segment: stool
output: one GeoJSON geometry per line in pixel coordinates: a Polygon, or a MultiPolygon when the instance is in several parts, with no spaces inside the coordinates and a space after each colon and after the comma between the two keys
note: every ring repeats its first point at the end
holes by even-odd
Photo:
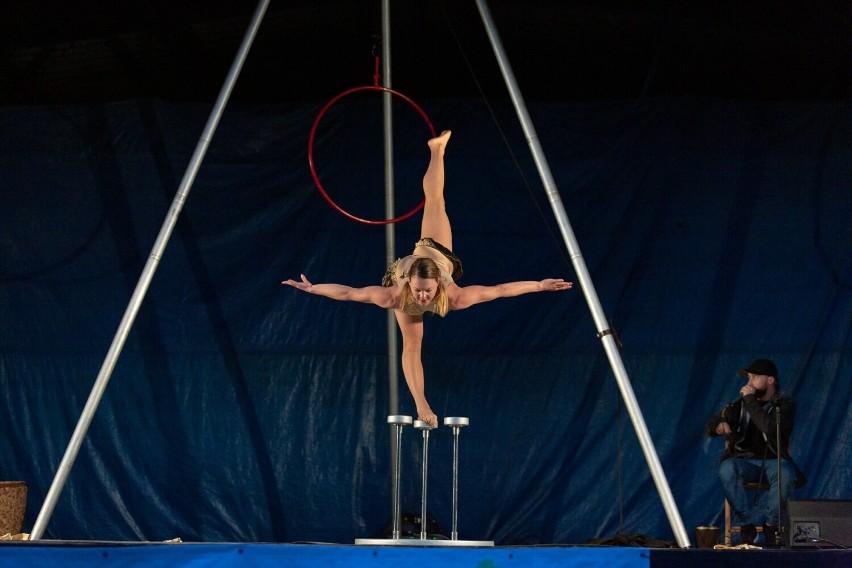
{"type": "MultiPolygon", "coordinates": [[[[740,533],[742,528],[738,525],[733,525],[731,519],[731,509],[727,499],[724,499],[724,519],[725,523],[724,538],[724,544],[729,546],[733,544],[732,539],[732,533],[740,533]]],[[[748,491],[762,491],[769,490],[770,487],[768,483],[764,482],[747,482],[742,485],[748,491]]],[[[763,532],[762,526],[756,526],[756,530],[759,534],[763,532]]]]}

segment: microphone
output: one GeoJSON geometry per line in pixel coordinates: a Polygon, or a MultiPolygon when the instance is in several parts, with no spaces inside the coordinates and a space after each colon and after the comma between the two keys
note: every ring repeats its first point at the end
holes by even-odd
{"type": "Polygon", "coordinates": [[[741,392],[740,392],[738,397],[735,399],[731,401],[726,404],[726,409],[731,407],[736,404],[741,402],[743,398],[743,396],[741,392]]]}
{"type": "Polygon", "coordinates": [[[736,400],[732,401],[726,403],[724,408],[721,413],[721,417],[727,422],[730,422],[730,415],[733,408],[734,404],[740,401],[741,399],[736,400]]]}
{"type": "Polygon", "coordinates": [[[741,394],[740,392],[740,396],[729,402],[725,404],[725,410],[721,411],[724,413],[727,412],[732,408],[739,402],[742,402],[743,398],[742,392],[741,394]]]}
{"type": "MultiPolygon", "coordinates": [[[[759,400],[766,394],[767,390],[765,389],[755,389],[753,387],[751,388],[755,391],[752,393],[755,398],[759,400]]],[[[742,394],[742,389],[749,385],[747,384],[740,388],[740,396],[738,401],[743,399],[745,395],[742,394]]]]}

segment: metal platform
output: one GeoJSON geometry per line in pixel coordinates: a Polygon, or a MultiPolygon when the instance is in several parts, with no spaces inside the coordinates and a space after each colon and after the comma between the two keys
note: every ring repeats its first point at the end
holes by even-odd
{"type": "Polygon", "coordinates": [[[494,547],[494,541],[481,541],[438,539],[434,540],[428,539],[389,539],[375,538],[373,539],[355,539],[355,545],[380,546],[398,546],[421,547],[494,547]]]}

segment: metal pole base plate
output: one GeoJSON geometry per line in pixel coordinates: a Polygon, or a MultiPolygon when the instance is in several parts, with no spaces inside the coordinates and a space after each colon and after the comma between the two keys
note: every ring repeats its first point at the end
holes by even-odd
{"type": "Polygon", "coordinates": [[[447,540],[399,539],[385,539],[377,538],[375,539],[355,539],[355,545],[380,546],[409,546],[432,547],[494,547],[494,541],[447,540]]]}

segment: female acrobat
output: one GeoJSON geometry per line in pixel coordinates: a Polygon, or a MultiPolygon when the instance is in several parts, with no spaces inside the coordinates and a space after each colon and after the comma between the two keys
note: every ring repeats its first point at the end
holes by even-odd
{"type": "Polygon", "coordinates": [[[546,279],[539,281],[515,281],[492,286],[473,285],[461,287],[455,283],[462,273],[461,262],[452,251],[453,247],[451,226],[445,209],[444,190],[444,154],[451,132],[445,130],[441,135],[428,141],[431,157],[423,182],[425,197],[420,240],[416,243],[412,254],[397,260],[389,266],[380,286],[370,286],[358,288],[333,283],[313,284],[302,273],[300,281],[289,279],[281,282],[306,292],[337,300],[370,303],[386,309],[393,309],[402,335],[402,368],[407,385],[416,405],[418,419],[437,427],[437,417],[426,400],[424,374],[421,356],[424,314],[429,313],[445,316],[448,311],[463,309],[482,302],[535,292],[568,290],[573,284],[562,279],[546,279]]]}

